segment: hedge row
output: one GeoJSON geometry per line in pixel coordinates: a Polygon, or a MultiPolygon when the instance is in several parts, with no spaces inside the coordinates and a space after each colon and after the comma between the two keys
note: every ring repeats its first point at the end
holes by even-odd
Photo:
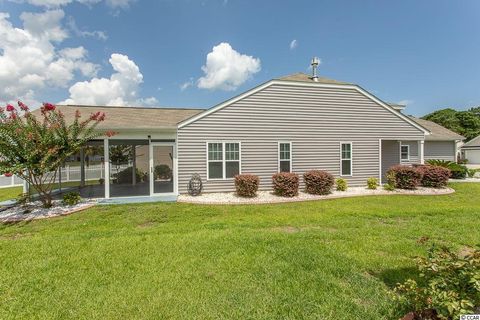
{"type": "MultiPolygon", "coordinates": [[[[387,172],[387,184],[385,189],[392,190],[396,188],[401,189],[415,189],[419,186],[439,188],[446,186],[451,173],[449,169],[440,166],[424,165],[414,167],[402,165],[397,165],[390,168],[387,172]]],[[[305,192],[316,195],[326,195],[331,193],[336,183],[336,191],[346,191],[348,187],[346,180],[342,179],[335,180],[334,176],[326,171],[316,170],[311,170],[303,174],[303,178],[305,185],[305,192]]],[[[274,194],[285,197],[293,197],[298,195],[299,189],[299,174],[283,172],[272,175],[272,182],[274,194]]],[[[258,190],[260,180],[258,176],[249,174],[241,174],[234,177],[235,184],[237,195],[244,197],[255,197],[258,190]]],[[[368,178],[367,183],[367,189],[376,189],[379,181],[375,178],[368,178]]]]}
{"type": "Polygon", "coordinates": [[[446,186],[451,173],[449,169],[440,166],[428,165],[423,165],[415,167],[401,165],[397,165],[390,168],[387,172],[387,183],[391,188],[406,189],[415,189],[419,186],[439,188],[446,186]]]}

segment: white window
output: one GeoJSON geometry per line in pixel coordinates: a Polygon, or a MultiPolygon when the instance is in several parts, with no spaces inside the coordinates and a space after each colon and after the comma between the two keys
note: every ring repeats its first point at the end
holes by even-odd
{"type": "Polygon", "coordinates": [[[208,179],[222,179],[231,178],[240,173],[240,143],[236,142],[213,142],[211,143],[207,143],[207,163],[208,179]]]}
{"type": "Polygon", "coordinates": [[[281,172],[291,172],[292,167],[291,164],[291,142],[279,142],[278,147],[278,171],[281,172]]]}
{"type": "Polygon", "coordinates": [[[352,174],[352,143],[341,143],[341,165],[340,163],[341,169],[341,176],[351,176],[352,174]]]}
{"type": "Polygon", "coordinates": [[[407,162],[410,158],[409,145],[401,145],[401,160],[406,160],[407,162]]]}

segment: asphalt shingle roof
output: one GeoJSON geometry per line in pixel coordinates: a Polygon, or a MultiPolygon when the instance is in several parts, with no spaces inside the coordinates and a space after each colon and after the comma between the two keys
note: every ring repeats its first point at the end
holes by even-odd
{"type": "Polygon", "coordinates": [[[410,116],[411,119],[417,123],[431,132],[431,134],[426,136],[424,140],[435,140],[439,141],[444,140],[462,140],[466,138],[448,129],[434,122],[410,116]]]}
{"type": "Polygon", "coordinates": [[[292,81],[309,82],[314,83],[335,84],[346,84],[351,85],[351,83],[344,82],[319,76],[318,81],[314,81],[311,75],[306,74],[301,72],[297,73],[296,73],[278,78],[276,80],[288,81],[292,81]]]}
{"type": "Polygon", "coordinates": [[[480,147],[480,135],[479,135],[463,145],[462,147],[480,147]]]}
{"type": "MultiPolygon", "coordinates": [[[[171,108],[163,108],[157,107],[153,108],[139,107],[96,106],[59,105],[56,105],[57,109],[64,113],[67,123],[73,121],[76,109],[80,111],[82,118],[89,117],[92,113],[99,112],[104,112],[106,115],[106,120],[98,125],[97,129],[149,129],[176,128],[178,123],[191,117],[205,110],[203,109],[171,108]]],[[[40,113],[39,109],[33,112],[40,113]]]]}

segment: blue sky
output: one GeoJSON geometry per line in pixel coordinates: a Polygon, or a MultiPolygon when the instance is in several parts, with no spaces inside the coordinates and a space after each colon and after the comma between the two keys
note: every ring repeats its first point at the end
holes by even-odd
{"type": "Polygon", "coordinates": [[[408,103],[407,114],[423,115],[436,109],[447,107],[465,108],[480,105],[480,1],[323,1],[167,0],[163,1],[99,0],[0,0],[0,12],[4,12],[0,33],[0,70],[0,101],[4,102],[19,98],[31,103],[42,101],[81,103],[101,103],[187,107],[209,107],[273,78],[296,72],[309,72],[309,60],[317,55],[322,62],[319,68],[320,76],[356,83],[385,101],[408,103]],[[24,12],[33,12],[38,14],[30,17],[24,12]]]}

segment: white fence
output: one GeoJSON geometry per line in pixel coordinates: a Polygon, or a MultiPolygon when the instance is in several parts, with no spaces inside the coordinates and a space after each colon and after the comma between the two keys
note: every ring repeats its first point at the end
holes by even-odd
{"type": "MultiPolygon", "coordinates": [[[[71,166],[67,165],[61,168],[61,182],[80,181],[81,179],[81,170],[80,166],[71,166]]],[[[103,164],[85,166],[85,180],[97,180],[103,178],[104,180],[104,168],[103,164]]],[[[23,185],[23,180],[16,176],[7,177],[3,175],[0,175],[0,188],[3,188],[23,185]]],[[[128,165],[123,165],[119,167],[120,171],[128,167],[128,165]]],[[[57,174],[56,182],[59,182],[60,178],[57,174]]]]}

